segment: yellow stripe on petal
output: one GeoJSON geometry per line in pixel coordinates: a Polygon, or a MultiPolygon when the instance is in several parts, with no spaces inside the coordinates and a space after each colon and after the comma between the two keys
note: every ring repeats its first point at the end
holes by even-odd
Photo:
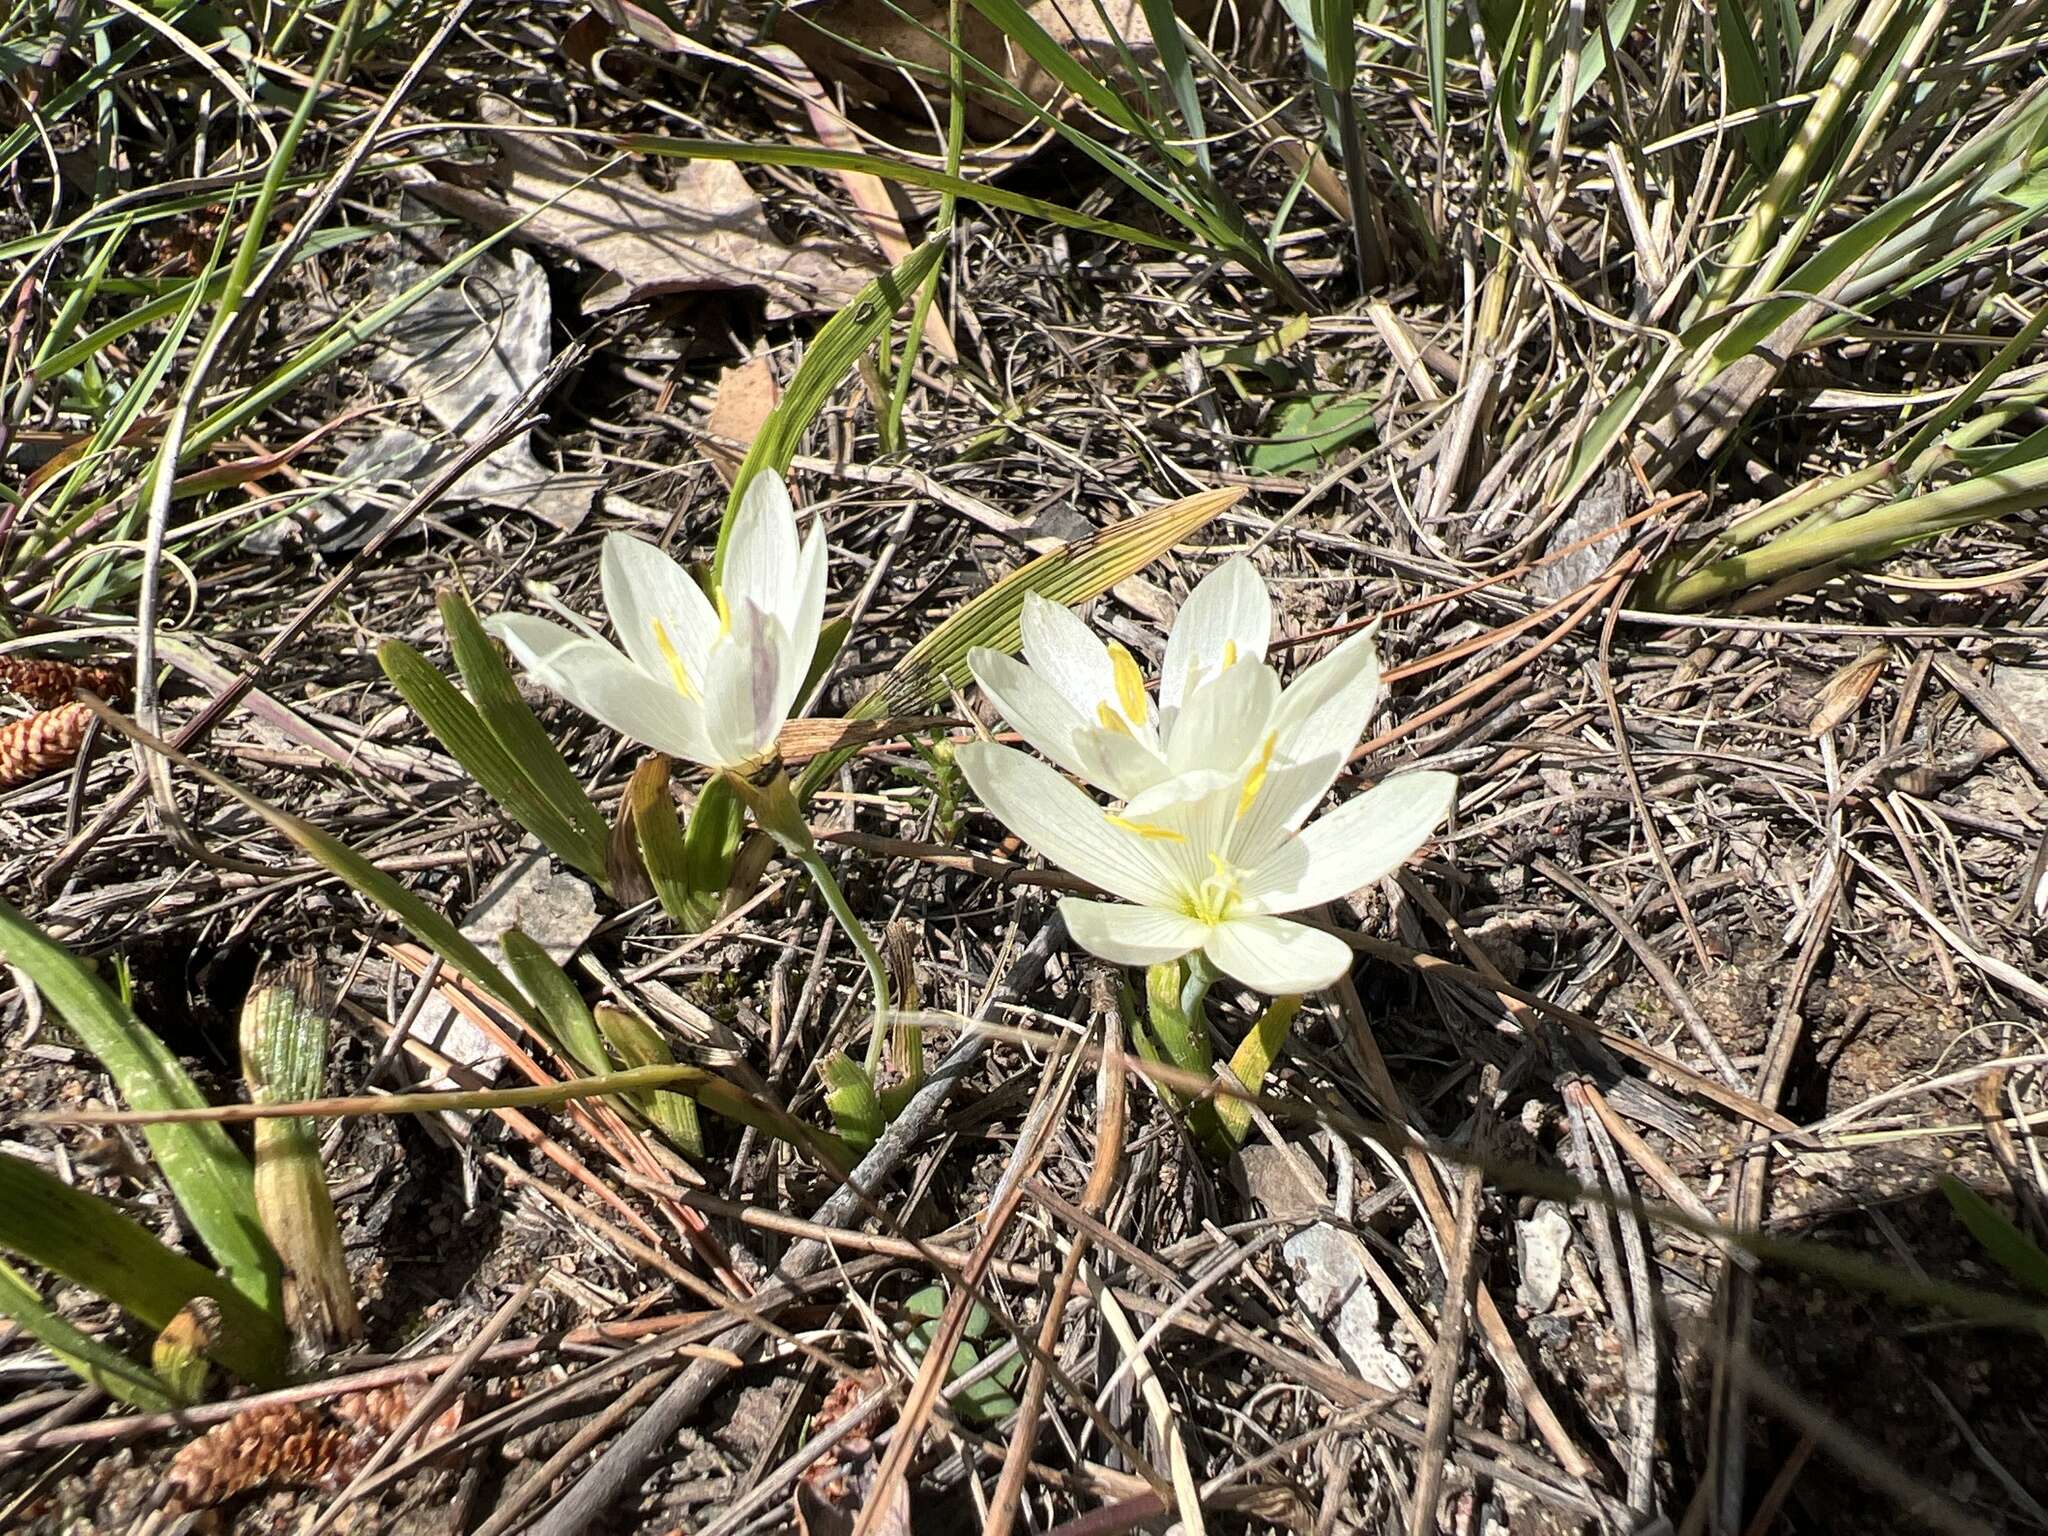
{"type": "Polygon", "coordinates": [[[1110,824],[1147,840],[1186,843],[1184,834],[1170,828],[1140,822],[1109,813],[1104,819],[1110,824]]]}
{"type": "Polygon", "coordinates": [[[1132,733],[1130,726],[1123,717],[1110,707],[1107,702],[1098,703],[1097,712],[1098,723],[1103,729],[1129,737],[1132,733]]]}
{"type": "Polygon", "coordinates": [[[721,588],[714,593],[715,606],[719,622],[719,636],[724,637],[731,633],[732,623],[730,610],[723,589],[721,588]]]}
{"type": "Polygon", "coordinates": [[[1242,819],[1254,803],[1266,779],[1277,744],[1277,732],[1270,732],[1266,738],[1256,762],[1247,776],[1242,788],[1233,819],[1242,819]]]}
{"type": "Polygon", "coordinates": [[[652,629],[658,647],[670,671],[673,684],[678,692],[687,699],[696,700],[698,694],[690,679],[686,668],[664,624],[659,620],[653,620],[652,629]]]}
{"type": "Polygon", "coordinates": [[[1147,717],[1147,699],[1142,674],[1134,657],[1122,644],[1111,640],[1106,647],[1111,661],[1116,694],[1124,714],[1133,725],[1144,722],[1147,717]]]}

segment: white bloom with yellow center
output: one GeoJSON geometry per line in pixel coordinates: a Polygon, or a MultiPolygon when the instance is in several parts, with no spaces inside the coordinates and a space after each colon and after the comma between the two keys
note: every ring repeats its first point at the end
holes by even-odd
{"type": "Polygon", "coordinates": [[[984,647],[968,657],[972,673],[1005,719],[1033,745],[1068,771],[1121,799],[1129,799],[1180,773],[1199,768],[1234,770],[1257,743],[1280,693],[1277,676],[1263,663],[1273,624],[1267,590],[1248,560],[1229,559],[1195,587],[1178,613],[1168,642],[1155,706],[1132,653],[1115,641],[1104,642],[1072,611],[1035,593],[1026,596],[1020,622],[1023,661],[984,647]]]}
{"type": "Polygon", "coordinates": [[[1116,810],[1104,808],[1054,770],[1020,751],[983,741],[961,748],[958,760],[983,804],[1047,858],[1131,905],[1070,897],[1059,904],[1070,933],[1081,946],[1111,962],[1150,967],[1200,950],[1220,971],[1273,996],[1306,993],[1330,985],[1347,971],[1352,953],[1341,938],[1280,916],[1346,895],[1400,867],[1449,816],[1457,783],[1451,774],[1419,771],[1394,777],[1304,827],[1355,747],[1378,700],[1378,671],[1372,635],[1360,633],[1306,671],[1258,723],[1252,744],[1233,767],[1195,767],[1157,781],[1116,810]]]}
{"type": "Polygon", "coordinates": [[[793,507],[781,477],[765,470],[750,480],[729,535],[722,582],[715,603],[678,563],[653,545],[620,533],[606,538],[599,569],[605,603],[623,651],[580,622],[581,633],[526,615],[496,615],[488,625],[538,680],[615,731],[660,751],[715,769],[751,770],[771,756],[818,646],[826,592],[826,544],[818,521],[800,547],[793,507]]]}

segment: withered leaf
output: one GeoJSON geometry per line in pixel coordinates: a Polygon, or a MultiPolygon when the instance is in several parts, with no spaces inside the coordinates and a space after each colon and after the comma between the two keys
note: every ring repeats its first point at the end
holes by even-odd
{"type": "Polygon", "coordinates": [[[479,112],[499,152],[481,187],[422,173],[412,187],[426,201],[493,230],[531,213],[517,237],[548,246],[604,269],[605,275],[581,300],[584,313],[595,314],[664,294],[742,288],[765,290],[769,318],[834,311],[861,288],[864,278],[818,245],[786,246],[775,237],[760,200],[737,165],[721,161],[679,160],[663,163],[673,178],[667,187],[652,186],[630,163],[607,167],[562,140],[525,133],[517,110],[503,100],[485,98],[479,112]]]}

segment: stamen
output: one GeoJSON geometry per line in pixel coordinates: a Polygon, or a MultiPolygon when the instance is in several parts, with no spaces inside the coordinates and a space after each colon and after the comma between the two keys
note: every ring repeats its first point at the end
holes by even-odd
{"type": "Polygon", "coordinates": [[[723,637],[731,634],[732,622],[730,610],[723,589],[721,588],[714,593],[715,606],[719,621],[719,635],[723,637]]]}
{"type": "Polygon", "coordinates": [[[698,694],[689,677],[684,664],[664,624],[659,620],[653,620],[652,626],[653,633],[660,651],[670,670],[672,681],[677,691],[687,699],[696,700],[698,694]]]}
{"type": "Polygon", "coordinates": [[[1106,647],[1111,660],[1115,689],[1125,717],[1134,725],[1143,723],[1147,718],[1147,699],[1142,675],[1137,663],[1128,650],[1118,642],[1110,641],[1106,647]]]}
{"type": "Polygon", "coordinates": [[[1109,813],[1105,818],[1108,823],[1148,840],[1186,843],[1186,837],[1174,829],[1141,822],[1109,813]]]}
{"type": "Polygon", "coordinates": [[[1121,715],[1111,708],[1107,702],[1100,702],[1097,708],[1098,722],[1103,729],[1127,736],[1133,735],[1130,726],[1121,715]]]}
{"type": "Polygon", "coordinates": [[[1222,664],[1225,669],[1232,667],[1237,663],[1239,653],[1237,644],[1234,639],[1226,639],[1224,644],[1222,664]]]}
{"type": "Polygon", "coordinates": [[[1233,819],[1240,820],[1247,814],[1263,786],[1277,745],[1277,732],[1270,732],[1266,738],[1257,761],[1247,776],[1241,791],[1233,819]]]}

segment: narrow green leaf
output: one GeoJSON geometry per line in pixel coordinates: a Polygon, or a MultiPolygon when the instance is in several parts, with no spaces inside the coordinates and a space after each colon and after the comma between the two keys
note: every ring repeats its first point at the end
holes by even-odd
{"type": "Polygon", "coordinates": [[[947,241],[941,237],[921,244],[894,270],[879,274],[814,336],[780,401],[767,417],[735,476],[718,534],[713,563],[713,582],[721,579],[728,537],[749,481],[763,469],[785,474],[809,425],[943,255],[947,241]]]}
{"type": "Polygon", "coordinates": [[[606,836],[605,820],[544,727],[525,702],[497,644],[490,638],[464,594],[446,589],[438,597],[438,607],[462,680],[478,713],[544,802],[577,830],[586,857],[596,857],[601,868],[606,836]]]}
{"type": "MultiPolygon", "coordinates": [[[[24,972],[109,1074],[127,1107],[139,1110],[200,1108],[208,1102],[171,1052],[87,967],[0,897],[0,959],[24,972]]],[[[152,1153],[179,1204],[214,1259],[252,1306],[281,1316],[282,1279],[278,1261],[258,1226],[252,1167],[219,1125],[150,1125],[144,1132],[152,1153]]]]}
{"type": "MultiPolygon", "coordinates": [[[[1259,1092],[1278,1059],[1301,1005],[1299,996],[1274,997],[1233,1054],[1228,1066],[1240,1085],[1254,1094],[1259,1092]]],[[[1214,1108],[1223,1133],[1233,1148],[1242,1144],[1252,1124],[1251,1106],[1236,1098],[1217,1097],[1214,1108]]]]}
{"type": "Polygon", "coordinates": [[[409,644],[389,639],[378,647],[378,661],[384,673],[436,739],[514,821],[541,841],[555,855],[601,885],[606,884],[602,835],[593,843],[583,828],[537,788],[521,758],[515,755],[485,721],[479,709],[409,644]]]}
{"type": "Polygon", "coordinates": [[[212,1353],[220,1363],[252,1383],[271,1384],[281,1376],[286,1356],[286,1335],[277,1317],[257,1306],[225,1278],[174,1251],[103,1198],[70,1187],[25,1159],[0,1153],[0,1246],[25,1260],[90,1289],[125,1310],[153,1332],[160,1332],[193,1296],[208,1296],[220,1305],[223,1325],[212,1353]]]}
{"type": "Polygon", "coordinates": [[[2041,1295],[2048,1296],[2048,1255],[2001,1213],[1973,1189],[1952,1176],[1943,1176],[1939,1182],[1942,1192],[1975,1239],[1996,1262],[2023,1285],[2041,1295]]]}
{"type": "Polygon", "coordinates": [[[180,1399],[149,1369],[81,1331],[48,1308],[37,1291],[11,1266],[0,1260],[0,1315],[9,1318],[25,1333],[45,1346],[85,1382],[145,1412],[163,1412],[182,1406],[180,1399]]]}
{"type": "MultiPolygon", "coordinates": [[[[716,918],[724,888],[724,877],[709,849],[703,859],[694,861],[671,795],[670,762],[657,753],[642,761],[625,790],[628,803],[623,814],[630,817],[642,865],[664,912],[687,932],[700,932],[716,918]]],[[[714,821],[707,821],[704,829],[707,837],[715,833],[714,821]]],[[[705,790],[721,784],[723,779],[713,779],[705,790]]],[[[713,807],[712,818],[719,816],[718,806],[713,807]]]]}
{"type": "Polygon", "coordinates": [[[586,1072],[602,1074],[612,1067],[590,1009],[573,980],[539,943],[515,926],[506,931],[500,941],[512,973],[547,1025],[544,1034],[557,1051],[586,1072]]]}
{"type": "Polygon", "coordinates": [[[796,696],[799,702],[808,700],[820,686],[836,661],[851,631],[851,618],[842,614],[825,622],[804,681],[796,696]]]}
{"type": "MultiPolygon", "coordinates": [[[[1761,107],[1773,98],[1764,80],[1764,66],[1756,48],[1743,7],[1734,0],[1714,0],[1723,69],[1722,80],[1728,110],[1735,113],[1761,107]]],[[[1742,130],[1751,168],[1760,176],[1769,174],[1780,130],[1768,114],[1745,124],[1742,130]]]]}
{"type": "Polygon", "coordinates": [[[1211,159],[1207,142],[1208,135],[1198,87],[1173,0],[1142,0],[1143,11],[1157,51],[1158,62],[1181,118],[1184,136],[1190,144],[1196,162],[1206,174],[1211,170],[1211,159]]]}
{"type": "Polygon", "coordinates": [[[107,705],[95,704],[94,712],[124,735],[164,755],[172,763],[194,773],[253,812],[318,863],[376,905],[384,909],[447,964],[494,997],[525,1022],[540,1028],[546,1024],[530,1001],[478,947],[443,916],[363,856],[316,825],[273,806],[159,739],[107,705]]]}
{"type": "MultiPolygon", "coordinates": [[[[625,1067],[674,1065],[674,1054],[664,1039],[645,1020],[626,1010],[601,1004],[595,1011],[596,1024],[613,1053],[625,1067]]],[[[646,1118],[687,1156],[700,1159],[704,1152],[703,1132],[695,1101],[686,1095],[669,1090],[654,1090],[634,1100],[646,1118]]]]}
{"type": "Polygon", "coordinates": [[[1374,410],[1378,402],[1377,395],[1346,395],[1324,392],[1288,401],[1275,414],[1272,436],[1254,445],[1246,459],[1249,467],[1261,473],[1283,475],[1322,464],[1350,444],[1374,432],[1374,410]]]}

